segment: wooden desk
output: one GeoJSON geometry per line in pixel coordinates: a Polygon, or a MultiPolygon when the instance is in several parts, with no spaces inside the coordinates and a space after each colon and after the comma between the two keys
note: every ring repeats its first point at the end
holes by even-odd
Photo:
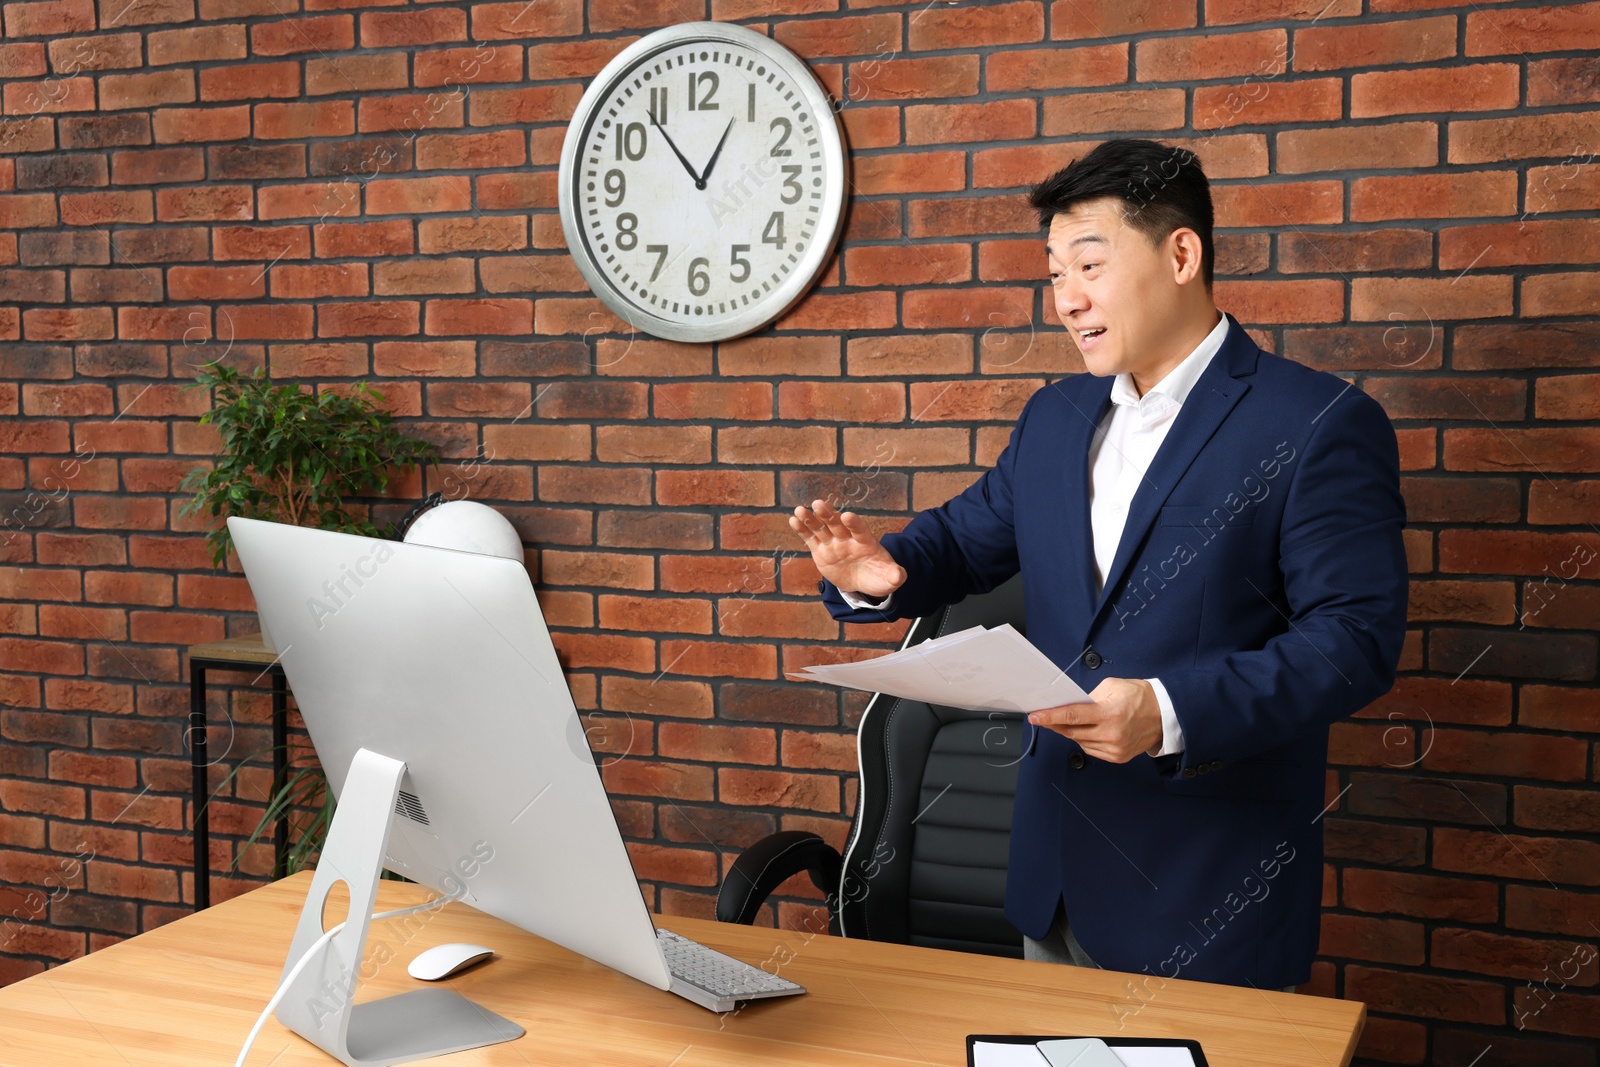
{"type": "MultiPolygon", "coordinates": [[[[276,651],[267,648],[258,633],[188,647],[190,678],[190,722],[188,737],[191,760],[195,902],[196,911],[210,906],[209,810],[208,770],[211,760],[208,750],[208,725],[206,711],[206,674],[208,670],[246,671],[256,668],[271,678],[272,708],[272,794],[279,792],[286,777],[287,709],[287,680],[276,651]]],[[[286,868],[289,829],[286,811],[276,822],[273,876],[280,876],[286,868]]],[[[230,727],[229,744],[231,749],[234,733],[230,727]]]]}
{"type": "MultiPolygon", "coordinates": [[[[428,1061],[453,1067],[564,1065],[636,1067],[747,1067],[751,1064],[904,1065],[963,1065],[968,1033],[1182,1037],[1200,1040],[1213,1067],[1283,1067],[1287,1064],[1348,1065],[1364,1021],[1365,1007],[1355,1002],[1169,980],[1119,1032],[1112,1008],[1131,1005],[1124,974],[673,918],[660,924],[759,965],[777,950],[794,953],[779,972],[808,987],[806,995],[758,1003],[722,1017],[617,973],[458,903],[417,917],[424,922],[407,943],[396,924],[376,924],[368,944],[370,962],[386,947],[391,957],[357,993],[360,1000],[418,987],[404,969],[415,953],[439,943],[470,940],[495,947],[499,957],[452,980],[453,988],[523,1025],[528,1033],[517,1041],[428,1061]]],[[[303,872],[0,990],[0,1062],[15,1067],[94,1063],[146,1067],[231,1064],[277,981],[311,874],[303,872]]],[[[254,1067],[326,1067],[337,1062],[270,1020],[247,1061],[254,1067]]],[[[422,886],[385,881],[379,896],[385,908],[424,900],[422,886]]]]}

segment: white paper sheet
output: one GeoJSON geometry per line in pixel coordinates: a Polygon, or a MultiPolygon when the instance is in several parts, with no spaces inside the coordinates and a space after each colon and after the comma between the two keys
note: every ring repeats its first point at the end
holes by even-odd
{"type": "Polygon", "coordinates": [[[975,627],[868,660],[851,663],[812,666],[789,675],[799,680],[817,681],[946,706],[981,711],[1031,711],[1090,700],[1084,690],[1014,628],[1009,623],[995,628],[975,627]]]}
{"type": "Polygon", "coordinates": [[[978,1042],[973,1045],[974,1067],[1048,1067],[1048,1063],[1034,1044],[978,1042]]]}

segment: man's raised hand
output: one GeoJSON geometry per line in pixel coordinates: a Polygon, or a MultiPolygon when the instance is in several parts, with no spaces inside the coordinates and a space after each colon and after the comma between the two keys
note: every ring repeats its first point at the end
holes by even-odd
{"type": "Polygon", "coordinates": [[[907,573],[867,529],[862,519],[853,512],[840,513],[821,499],[813,501],[811,509],[797,505],[788,522],[804,541],[821,575],[842,590],[875,598],[886,597],[906,581],[907,573]]]}

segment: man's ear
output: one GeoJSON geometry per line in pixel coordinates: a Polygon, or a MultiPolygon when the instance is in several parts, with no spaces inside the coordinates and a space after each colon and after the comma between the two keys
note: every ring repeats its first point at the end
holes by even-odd
{"type": "Polygon", "coordinates": [[[1192,228],[1180,227],[1172,232],[1167,239],[1175,280],[1180,285],[1189,284],[1201,278],[1203,263],[1203,253],[1202,244],[1198,235],[1192,228]]]}

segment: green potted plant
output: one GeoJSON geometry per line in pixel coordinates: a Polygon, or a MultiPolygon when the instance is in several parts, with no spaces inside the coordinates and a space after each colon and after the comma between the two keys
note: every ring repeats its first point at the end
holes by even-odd
{"type": "MultiPolygon", "coordinates": [[[[195,493],[179,515],[241,516],[378,537],[392,536],[346,505],[349,497],[382,493],[388,486],[390,469],[438,463],[438,446],[403,434],[390,413],[375,406],[384,396],[361,381],[346,393],[309,391],[294,383],[274,384],[260,367],[249,377],[232,367],[215,362],[204,366],[190,388],[214,390],[212,407],[199,422],[216,426],[223,440],[215,464],[190,471],[179,488],[195,493]]],[[[320,847],[333,812],[333,798],[308,746],[290,743],[288,754],[292,774],[275,788],[264,815],[239,853],[243,854],[283,812],[310,811],[310,819],[294,827],[288,859],[290,873],[307,863],[320,847]]],[[[214,567],[224,567],[232,541],[224,520],[208,533],[214,567]]],[[[211,796],[218,796],[238,772],[236,767],[211,796]]],[[[263,639],[272,646],[263,626],[263,639]]]]}
{"type": "MultiPolygon", "coordinates": [[[[422,463],[438,464],[438,446],[403,434],[390,413],[375,406],[384,396],[361,381],[346,395],[333,391],[307,392],[297,384],[274,384],[259,367],[250,378],[224,364],[208,364],[189,387],[214,389],[213,407],[198,421],[218,427],[223,446],[213,467],[191,470],[179,488],[196,494],[180,513],[242,516],[379,537],[384,535],[372,522],[349,511],[344,498],[385,491],[390,467],[408,469],[422,463]]],[[[219,523],[208,535],[215,567],[223,567],[231,540],[225,523],[219,523]]]]}

